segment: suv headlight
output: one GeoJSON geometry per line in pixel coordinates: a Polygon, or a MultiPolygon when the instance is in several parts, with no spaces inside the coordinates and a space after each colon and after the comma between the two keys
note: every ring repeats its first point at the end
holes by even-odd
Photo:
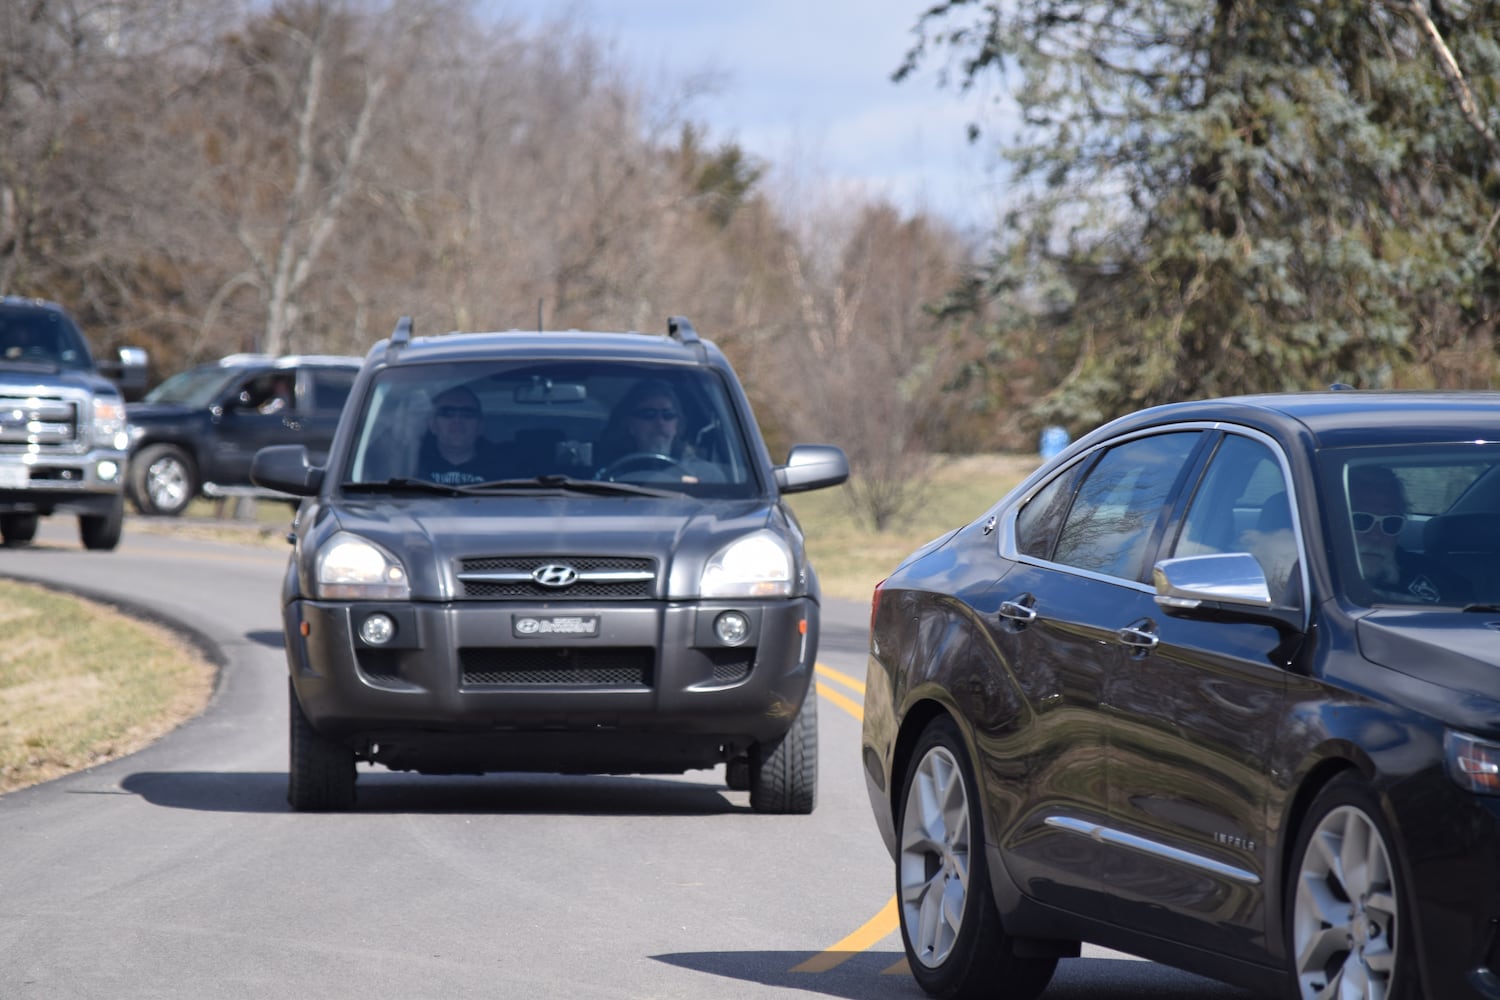
{"type": "Polygon", "coordinates": [[[1449,730],[1445,735],[1444,746],[1447,769],[1451,778],[1464,789],[1480,794],[1495,795],[1500,793],[1500,744],[1480,740],[1466,734],[1449,730]]]}
{"type": "Polygon", "coordinates": [[[315,561],[315,597],[327,599],[367,599],[406,600],[410,595],[408,576],[400,560],[381,547],[365,539],[348,533],[341,532],[334,535],[319,552],[315,561]]]}
{"type": "Polygon", "coordinates": [[[740,538],[721,549],[707,563],[700,579],[700,595],[706,598],[761,597],[790,596],[793,588],[793,560],[790,548],[780,536],[768,530],[760,530],[740,538]]]}
{"type": "Polygon", "coordinates": [[[110,397],[94,397],[92,409],[92,439],[94,443],[122,451],[127,449],[125,404],[119,399],[110,397]]]}

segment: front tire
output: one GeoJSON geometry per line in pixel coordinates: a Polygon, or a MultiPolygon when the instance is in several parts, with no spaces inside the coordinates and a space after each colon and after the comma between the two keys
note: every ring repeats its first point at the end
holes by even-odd
{"type": "Polygon", "coordinates": [[[179,516],[196,496],[199,486],[195,465],[187,453],[177,446],[168,444],[153,444],[145,447],[131,457],[128,467],[132,496],[141,513],[149,515],[179,516]]]}
{"type": "Polygon", "coordinates": [[[1306,999],[1331,996],[1369,1000],[1414,1000],[1417,996],[1417,969],[1407,919],[1406,888],[1395,862],[1394,843],[1373,792],[1354,774],[1342,775],[1332,781],[1316,796],[1297,839],[1287,893],[1289,946],[1296,996],[1306,999]]]}
{"type": "Polygon", "coordinates": [[[758,813],[807,815],[814,810],[816,798],[817,768],[817,709],[815,685],[810,683],[798,714],[784,737],[772,746],[755,745],[750,752],[749,792],[751,809],[758,813]]]}
{"type": "Polygon", "coordinates": [[[295,811],[346,811],[354,807],[356,775],[354,754],[352,750],[317,733],[301,708],[289,679],[288,686],[290,720],[288,802],[295,811]]]}
{"type": "Polygon", "coordinates": [[[39,515],[32,513],[13,513],[0,515],[0,536],[5,544],[18,546],[28,544],[35,538],[39,523],[39,515]]]}
{"type": "Polygon", "coordinates": [[[932,721],[921,735],[911,759],[914,763],[905,776],[897,822],[899,842],[896,870],[901,931],[910,969],[921,988],[931,996],[951,1000],[994,998],[1030,1000],[1041,995],[1054,974],[1057,958],[1018,957],[1013,940],[1005,931],[991,893],[984,848],[983,813],[973,770],[956,723],[945,715],[932,721]]]}
{"type": "Polygon", "coordinates": [[[124,517],[124,497],[121,495],[116,497],[108,513],[103,515],[79,515],[78,520],[80,539],[84,547],[89,550],[112,550],[116,548],[122,536],[124,517]]]}

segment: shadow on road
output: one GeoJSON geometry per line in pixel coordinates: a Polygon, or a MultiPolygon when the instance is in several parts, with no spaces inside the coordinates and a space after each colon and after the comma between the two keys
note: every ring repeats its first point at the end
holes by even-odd
{"type": "MultiPolygon", "coordinates": [[[[813,995],[862,1000],[925,1000],[926,995],[906,970],[903,952],[874,951],[850,954],[832,968],[815,972],[792,971],[813,956],[796,952],[712,952],[657,955],[655,961],[728,979],[788,989],[813,995]]],[[[1254,1000],[1255,994],[1181,971],[1142,961],[1096,958],[1063,959],[1044,995],[1046,1000],[1254,1000]]],[[[702,995],[724,995],[725,991],[709,988],[702,995]]]]}
{"type": "Polygon", "coordinates": [[[284,634],[279,630],[259,630],[246,633],[245,637],[248,641],[272,648],[279,649],[284,648],[284,634]]]}
{"type": "MultiPolygon", "coordinates": [[[[493,814],[497,815],[538,814],[645,816],[737,814],[750,812],[747,793],[733,793],[720,786],[670,778],[510,774],[475,777],[425,776],[360,769],[355,813],[493,814]]],[[[216,812],[272,813],[290,811],[286,801],[287,774],[281,772],[137,772],[124,778],[119,786],[155,805],[171,808],[216,812]]]]}

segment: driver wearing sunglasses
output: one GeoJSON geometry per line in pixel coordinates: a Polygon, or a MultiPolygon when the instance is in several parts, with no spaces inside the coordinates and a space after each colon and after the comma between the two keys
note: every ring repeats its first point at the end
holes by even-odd
{"type": "Polygon", "coordinates": [[[1406,550],[1400,544],[1403,530],[1407,524],[1409,508],[1402,482],[1393,470],[1383,466],[1364,465],[1350,467],[1348,481],[1350,524],[1355,538],[1357,558],[1362,575],[1378,594],[1409,602],[1438,603],[1452,600],[1463,588],[1462,583],[1424,559],[1420,554],[1406,550]]]}

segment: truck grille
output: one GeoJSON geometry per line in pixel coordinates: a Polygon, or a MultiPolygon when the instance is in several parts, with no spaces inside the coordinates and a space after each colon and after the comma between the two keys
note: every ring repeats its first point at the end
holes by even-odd
{"type": "Polygon", "coordinates": [[[557,601],[602,599],[611,600],[650,598],[655,594],[656,568],[654,560],[633,557],[548,556],[471,557],[460,560],[458,575],[462,597],[481,599],[516,599],[557,601]],[[534,571],[549,566],[566,566],[577,572],[577,581],[565,587],[545,587],[533,578],[534,571]]]}
{"type": "Polygon", "coordinates": [[[80,444],[79,425],[80,403],[71,400],[55,397],[0,394],[0,447],[9,450],[40,447],[73,450],[80,444]]]}

